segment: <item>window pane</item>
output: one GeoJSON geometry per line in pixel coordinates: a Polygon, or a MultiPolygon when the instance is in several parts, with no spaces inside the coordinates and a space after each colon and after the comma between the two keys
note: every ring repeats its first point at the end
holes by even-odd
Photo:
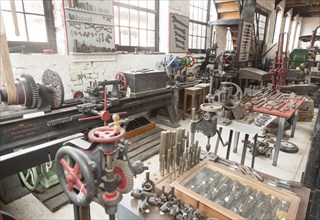
{"type": "Polygon", "coordinates": [[[147,0],[139,0],[139,7],[146,8],[147,8],[147,0]]]}
{"type": "Polygon", "coordinates": [[[47,36],[46,25],[44,16],[30,15],[26,15],[26,20],[28,25],[28,29],[29,41],[32,42],[47,42],[47,36]]]}
{"type": "Polygon", "coordinates": [[[120,34],[121,38],[119,39],[121,39],[120,44],[122,45],[129,46],[129,28],[125,27],[121,27],[120,30],[120,34]]]}
{"type": "Polygon", "coordinates": [[[155,1],[151,0],[146,1],[148,2],[148,9],[155,10],[155,1]]]}
{"type": "Polygon", "coordinates": [[[205,49],[205,38],[202,38],[201,47],[201,49],[205,49]]]}
{"type": "Polygon", "coordinates": [[[265,22],[266,22],[266,16],[262,15],[260,15],[260,21],[265,22]]]}
{"type": "Polygon", "coordinates": [[[25,23],[23,14],[19,13],[17,13],[17,17],[20,35],[21,36],[16,36],[15,34],[15,30],[13,22],[11,15],[11,12],[2,11],[3,23],[4,21],[6,33],[7,39],[9,41],[27,41],[27,37],[26,32],[25,23]]]}
{"type": "Polygon", "coordinates": [[[203,12],[203,17],[202,22],[205,22],[206,24],[207,20],[207,12],[205,9],[203,12]]]}
{"type": "Polygon", "coordinates": [[[192,48],[196,48],[197,44],[197,37],[193,37],[192,44],[192,48]]]}
{"type": "Polygon", "coordinates": [[[197,20],[198,20],[198,9],[196,7],[194,10],[194,18],[192,19],[197,20]]]}
{"type": "Polygon", "coordinates": [[[192,50],[192,38],[194,37],[190,36],[189,35],[188,48],[191,48],[192,50]]]}
{"type": "Polygon", "coordinates": [[[140,34],[140,46],[145,47],[147,46],[147,31],[145,30],[141,30],[141,28],[139,32],[140,34]]]}
{"type": "Polygon", "coordinates": [[[155,47],[155,32],[153,31],[148,31],[148,47],[155,47]]]}
{"type": "Polygon", "coordinates": [[[137,0],[131,0],[129,1],[130,5],[138,6],[138,2],[140,1],[137,0]]]}
{"type": "Polygon", "coordinates": [[[138,28],[138,11],[136,10],[130,9],[130,26],[136,28],[138,28]]]}
{"type": "Polygon", "coordinates": [[[201,48],[201,38],[199,37],[197,37],[197,48],[196,46],[197,49],[201,48]]]}
{"type": "Polygon", "coordinates": [[[155,14],[151,13],[148,13],[148,29],[153,30],[155,30],[155,14]]]}
{"type": "Polygon", "coordinates": [[[119,7],[118,6],[114,6],[114,25],[119,25],[119,7]]]}
{"type": "Polygon", "coordinates": [[[139,45],[138,42],[139,44],[138,39],[138,29],[131,28],[130,31],[131,42],[131,46],[137,46],[139,45]]]}
{"type": "Polygon", "coordinates": [[[204,37],[206,36],[206,26],[202,25],[202,31],[201,36],[204,37]]]}
{"type": "MultiPolygon", "coordinates": [[[[0,3],[2,11],[3,10],[10,10],[11,12],[10,1],[8,0],[4,0],[6,1],[1,0],[0,3]]],[[[23,12],[22,1],[15,1],[16,11],[19,12],[23,12]]]]}
{"type": "Polygon", "coordinates": [[[190,19],[193,19],[194,21],[194,14],[193,16],[194,12],[194,7],[191,6],[190,9],[190,19]]]}
{"type": "Polygon", "coordinates": [[[120,3],[123,3],[128,4],[130,2],[127,0],[119,0],[120,3]]]}
{"type": "Polygon", "coordinates": [[[44,16],[44,12],[43,3],[41,0],[33,0],[31,1],[23,1],[24,5],[25,12],[29,12],[39,14],[43,14],[44,16]]]}
{"type": "Polygon", "coordinates": [[[120,44],[119,30],[119,26],[115,26],[115,44],[120,44]]]}
{"type": "Polygon", "coordinates": [[[193,27],[193,23],[189,22],[189,35],[192,35],[193,27]]]}
{"type": "Polygon", "coordinates": [[[126,8],[120,7],[120,25],[123,26],[127,26],[128,28],[129,24],[129,10],[126,8]]]}
{"type": "Polygon", "coordinates": [[[197,27],[198,29],[198,24],[194,23],[193,26],[193,35],[196,36],[197,34],[197,30],[198,32],[197,27]]]}
{"type": "Polygon", "coordinates": [[[147,13],[145,12],[139,11],[139,16],[140,14],[139,18],[140,16],[140,28],[145,29],[147,29],[147,13]]]}

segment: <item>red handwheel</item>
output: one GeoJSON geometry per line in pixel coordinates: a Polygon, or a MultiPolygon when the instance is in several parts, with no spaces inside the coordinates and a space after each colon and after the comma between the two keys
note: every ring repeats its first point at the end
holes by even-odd
{"type": "Polygon", "coordinates": [[[127,83],[125,75],[122,73],[120,72],[116,74],[115,79],[118,79],[120,82],[119,88],[122,89],[124,89],[126,87],[127,83]]]}
{"type": "Polygon", "coordinates": [[[93,129],[88,133],[88,137],[91,141],[99,143],[109,143],[114,142],[119,140],[123,137],[125,132],[123,128],[119,131],[117,131],[115,127],[103,126],[105,127],[100,127],[93,129]]]}
{"type": "Polygon", "coordinates": [[[72,203],[76,205],[81,207],[89,205],[92,201],[95,195],[95,191],[94,178],[93,173],[89,165],[89,159],[87,155],[78,149],[68,146],[64,146],[58,150],[55,158],[56,162],[56,172],[61,186],[65,193],[72,203]],[[64,158],[69,157],[69,162],[64,158]]]}
{"type": "Polygon", "coordinates": [[[195,58],[192,56],[188,56],[190,60],[190,62],[188,66],[188,67],[192,67],[195,63],[195,58]]]}

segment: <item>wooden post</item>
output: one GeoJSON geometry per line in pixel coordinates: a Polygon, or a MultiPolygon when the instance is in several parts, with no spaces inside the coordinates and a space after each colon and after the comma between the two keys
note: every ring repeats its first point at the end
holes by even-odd
{"type": "Polygon", "coordinates": [[[3,19],[1,11],[1,6],[0,8],[0,62],[0,85],[1,87],[4,83],[6,85],[8,94],[8,104],[16,104],[16,90],[15,85],[12,68],[11,63],[6,35],[3,19]]]}

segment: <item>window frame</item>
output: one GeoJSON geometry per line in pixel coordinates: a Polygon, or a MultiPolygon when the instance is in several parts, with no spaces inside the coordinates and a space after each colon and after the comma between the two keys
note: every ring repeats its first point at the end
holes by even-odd
{"type": "MultiPolygon", "coordinates": [[[[11,53],[19,52],[26,53],[41,53],[46,49],[50,49],[54,51],[52,52],[57,52],[56,36],[55,31],[52,0],[42,0],[43,4],[45,23],[46,24],[47,42],[41,42],[19,41],[12,41],[8,40],[8,45],[10,54],[11,53]]],[[[24,20],[26,25],[27,23],[25,15],[28,14],[33,15],[31,14],[39,15],[39,14],[28,12],[22,11],[24,12],[16,12],[24,15],[24,20]]],[[[11,12],[11,10],[8,10],[2,9],[2,11],[11,12]]],[[[28,31],[25,32],[28,34],[28,31]]],[[[23,9],[24,11],[24,6],[23,9]]]]}
{"type": "MultiPolygon", "coordinates": [[[[203,25],[206,27],[205,36],[205,44],[204,49],[196,48],[197,49],[192,48],[188,48],[188,52],[191,53],[198,54],[202,54],[206,53],[207,44],[208,30],[208,23],[210,19],[210,14],[211,0],[207,0],[207,15],[206,22],[197,21],[197,20],[190,19],[190,13],[189,16],[189,32],[190,34],[191,23],[203,25]]],[[[190,42],[190,37],[194,35],[192,35],[188,34],[188,40],[190,42]]],[[[189,4],[191,8],[190,0],[189,0],[189,4]]],[[[201,35],[197,35],[195,36],[199,36],[201,35]]],[[[188,45],[189,47],[189,42],[188,45]]]]}
{"type": "MultiPolygon", "coordinates": [[[[115,6],[127,8],[130,12],[130,9],[147,12],[147,13],[151,13],[155,14],[155,47],[154,47],[132,46],[116,44],[116,49],[119,51],[138,52],[144,51],[151,52],[159,52],[159,0],[155,0],[155,8],[154,10],[137,6],[124,3],[120,2],[113,1],[113,7],[115,6]]],[[[129,31],[129,37],[130,35],[130,15],[129,18],[129,27],[128,25],[129,31]]],[[[114,25],[115,30],[116,30],[116,26],[121,27],[120,24],[120,18],[119,21],[119,25],[114,25]]],[[[120,33],[119,34],[120,40],[120,38],[121,40],[120,33]]],[[[140,30],[139,26],[137,29],[140,30]]],[[[116,19],[115,16],[114,19],[116,19]]]]}
{"type": "MultiPolygon", "coordinates": [[[[266,39],[266,35],[268,23],[268,13],[260,8],[256,8],[254,15],[255,16],[254,19],[256,19],[256,15],[257,13],[259,14],[258,19],[259,19],[257,23],[257,24],[260,23],[260,15],[264,16],[266,17],[266,21],[265,19],[263,30],[264,29],[263,39],[260,39],[260,31],[259,34],[259,38],[260,42],[263,42],[264,43],[266,39]]],[[[261,29],[261,27],[259,26],[257,27],[256,28],[260,27],[258,28],[261,29]]]]}
{"type": "Polygon", "coordinates": [[[272,43],[275,44],[273,43],[278,43],[279,35],[281,32],[282,17],[283,9],[281,7],[277,6],[276,10],[275,23],[273,33],[272,43]],[[277,37],[275,33],[275,31],[276,33],[277,28],[279,32],[278,35],[277,37]],[[278,23],[277,21],[279,15],[281,19],[278,23]]]}

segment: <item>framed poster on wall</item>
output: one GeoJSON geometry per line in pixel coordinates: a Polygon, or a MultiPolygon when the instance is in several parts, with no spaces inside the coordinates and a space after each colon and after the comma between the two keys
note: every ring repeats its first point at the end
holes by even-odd
{"type": "Polygon", "coordinates": [[[189,18],[187,17],[171,13],[170,14],[170,19],[169,40],[169,52],[172,53],[181,53],[188,52],[188,46],[189,26],[189,18]]]}
{"type": "Polygon", "coordinates": [[[253,25],[252,23],[247,21],[243,21],[242,24],[240,39],[239,58],[239,62],[245,62],[249,60],[249,56],[251,44],[253,31],[253,25]]]}
{"type": "Polygon", "coordinates": [[[114,28],[113,5],[112,1],[108,0],[95,0],[91,1],[85,0],[63,0],[65,16],[65,20],[67,40],[68,50],[69,54],[78,53],[110,52],[114,51],[115,46],[114,39],[114,28]]]}

